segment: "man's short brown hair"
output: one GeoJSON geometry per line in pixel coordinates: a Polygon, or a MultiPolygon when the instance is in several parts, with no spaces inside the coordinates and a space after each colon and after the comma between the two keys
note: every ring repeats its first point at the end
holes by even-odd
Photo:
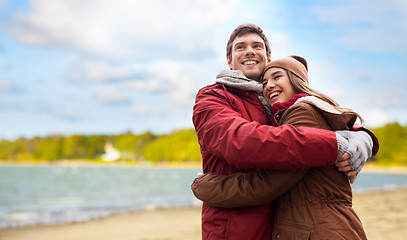
{"type": "Polygon", "coordinates": [[[232,32],[228,41],[226,49],[226,55],[229,60],[233,59],[232,58],[232,48],[233,42],[237,36],[238,37],[239,37],[248,33],[254,33],[260,36],[263,40],[265,44],[266,51],[268,57],[271,53],[271,52],[267,38],[264,33],[262,29],[254,24],[241,24],[232,32]]]}

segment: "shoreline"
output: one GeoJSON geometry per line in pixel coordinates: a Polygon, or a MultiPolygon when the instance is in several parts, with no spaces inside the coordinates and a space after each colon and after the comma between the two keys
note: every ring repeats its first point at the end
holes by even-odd
{"type": "MultiPolygon", "coordinates": [[[[178,164],[180,163],[173,164],[169,163],[165,164],[145,164],[139,163],[117,162],[95,162],[83,160],[62,160],[58,161],[52,161],[30,162],[0,161],[0,167],[37,167],[50,166],[73,167],[110,167],[133,168],[180,168],[178,169],[187,168],[197,168],[199,169],[203,167],[199,164],[192,163],[190,164],[186,163],[178,164]]],[[[366,164],[362,170],[362,173],[378,173],[401,174],[407,174],[407,166],[376,166],[372,164],[366,164]]]]}
{"type": "Polygon", "coordinates": [[[380,166],[376,166],[371,164],[367,164],[362,170],[362,173],[379,173],[398,174],[407,174],[407,166],[388,166],[384,167],[380,166]]]}
{"type": "Polygon", "coordinates": [[[201,164],[190,163],[192,164],[186,163],[181,164],[177,163],[157,164],[141,163],[119,162],[121,161],[115,162],[89,161],[83,160],[60,160],[58,161],[44,161],[32,162],[28,161],[28,162],[23,161],[19,162],[11,161],[0,161],[0,167],[39,167],[50,166],[73,167],[107,167],[130,168],[180,168],[178,169],[187,168],[202,168],[201,164]]]}
{"type": "MultiPolygon", "coordinates": [[[[90,240],[94,239],[103,240],[119,239],[124,240],[145,239],[143,240],[154,239],[178,240],[187,239],[201,239],[201,206],[197,207],[179,207],[175,208],[147,210],[113,215],[84,222],[80,222],[61,224],[29,226],[18,228],[12,228],[0,230],[0,239],[5,240],[64,240],[79,239],[90,240]]],[[[405,204],[407,200],[407,187],[403,189],[367,192],[363,193],[355,193],[353,200],[353,207],[361,220],[369,240],[389,239],[398,240],[404,239],[407,234],[407,205],[405,204]]]]}

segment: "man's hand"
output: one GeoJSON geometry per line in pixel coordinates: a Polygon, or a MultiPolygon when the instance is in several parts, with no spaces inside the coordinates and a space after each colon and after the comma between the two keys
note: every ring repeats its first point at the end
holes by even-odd
{"type": "MultiPolygon", "coordinates": [[[[360,172],[364,165],[368,157],[372,155],[373,142],[369,134],[363,131],[355,131],[357,132],[342,130],[344,131],[335,131],[337,137],[338,145],[338,150],[339,154],[341,154],[345,152],[350,154],[347,159],[351,168],[356,171],[360,172]]],[[[344,155],[339,155],[340,158],[344,155]]]]}
{"type": "Polygon", "coordinates": [[[350,154],[346,152],[338,159],[335,165],[338,167],[339,171],[346,172],[352,170],[350,163],[348,159],[350,158],[350,154]]]}
{"type": "Polygon", "coordinates": [[[350,154],[348,153],[344,153],[338,160],[335,165],[338,167],[338,170],[344,172],[348,177],[351,184],[353,184],[356,180],[358,172],[352,169],[350,165],[350,161],[348,159],[350,158],[350,154]]]}

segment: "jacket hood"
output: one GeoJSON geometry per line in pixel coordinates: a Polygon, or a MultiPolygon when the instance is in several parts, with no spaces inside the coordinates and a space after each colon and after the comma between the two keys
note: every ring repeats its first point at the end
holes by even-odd
{"type": "Polygon", "coordinates": [[[304,96],[306,97],[302,97],[297,100],[296,103],[303,102],[305,102],[315,106],[316,107],[324,111],[334,114],[343,114],[335,108],[330,104],[329,103],[318,98],[314,96],[304,96]]]}
{"type": "Polygon", "coordinates": [[[312,105],[317,108],[321,110],[322,115],[326,118],[334,130],[335,129],[345,129],[347,128],[348,130],[352,129],[352,128],[355,123],[357,119],[357,115],[353,113],[349,112],[341,112],[328,103],[316,97],[312,96],[308,96],[300,98],[295,102],[295,104],[303,102],[312,105]]]}

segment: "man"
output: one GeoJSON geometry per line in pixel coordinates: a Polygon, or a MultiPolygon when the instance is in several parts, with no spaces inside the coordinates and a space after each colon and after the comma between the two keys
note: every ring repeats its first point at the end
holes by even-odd
{"type": "MultiPolygon", "coordinates": [[[[200,145],[203,162],[203,171],[227,175],[239,171],[249,171],[253,169],[294,169],[333,165],[336,161],[339,169],[343,171],[360,170],[364,162],[372,153],[373,141],[366,132],[336,132],[303,127],[295,128],[290,125],[283,125],[279,127],[268,126],[269,121],[266,110],[261,103],[262,86],[259,82],[265,66],[271,59],[268,41],[262,30],[257,26],[250,24],[238,26],[232,33],[227,45],[227,61],[230,68],[237,71],[222,72],[218,77],[217,83],[204,87],[197,93],[193,116],[193,121],[200,145]]],[[[270,206],[266,204],[261,206],[235,209],[227,209],[213,208],[203,204],[202,211],[202,239],[271,239],[272,220],[270,206]]],[[[272,187],[282,191],[298,180],[290,179],[291,174],[283,174],[276,177],[276,181],[272,183],[272,187]]],[[[377,151],[377,143],[373,148],[373,152],[377,151]]],[[[355,171],[349,175],[355,175],[355,171]]]]}

